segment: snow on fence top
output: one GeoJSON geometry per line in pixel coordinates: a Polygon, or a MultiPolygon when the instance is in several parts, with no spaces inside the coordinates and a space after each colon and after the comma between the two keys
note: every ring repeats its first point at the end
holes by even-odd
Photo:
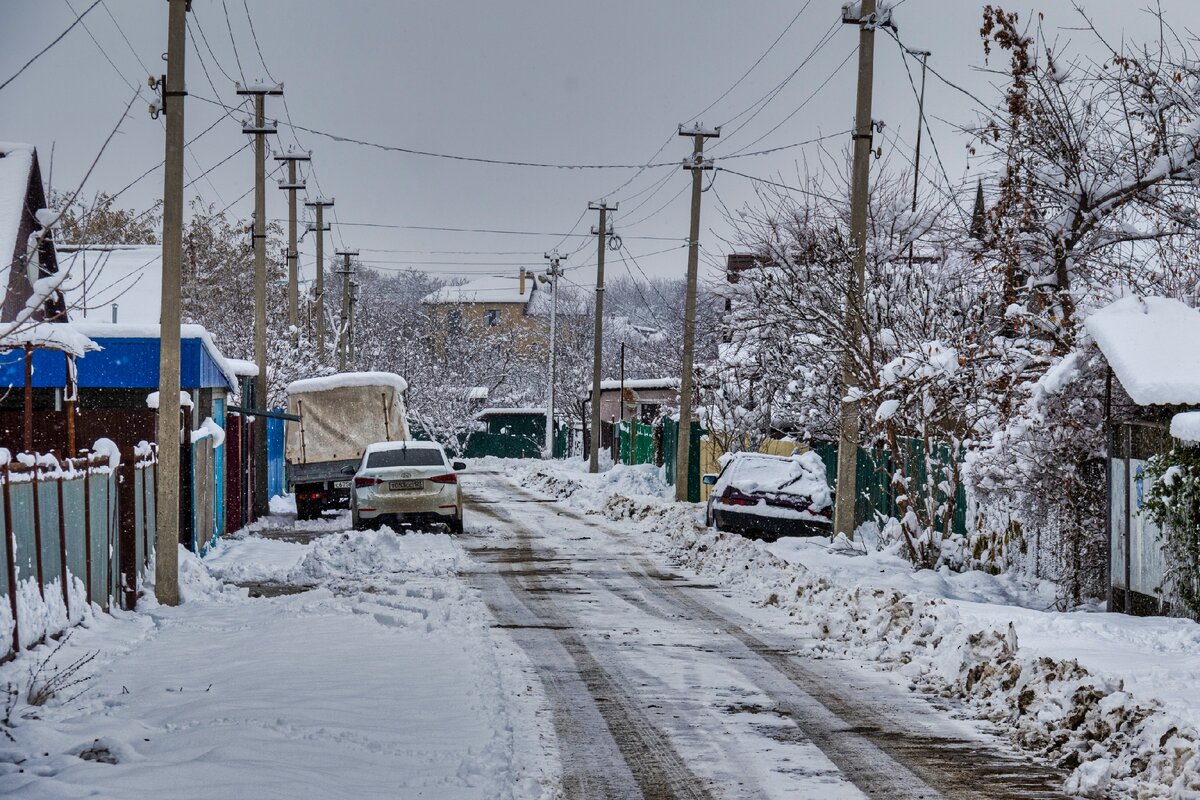
{"type": "Polygon", "coordinates": [[[1133,297],[1121,298],[1092,314],[1085,323],[1088,332],[1096,342],[1120,383],[1133,401],[1139,405],[1182,404],[1200,404],[1200,312],[1177,300],[1163,297],[1133,297]]]}
{"type": "MultiPolygon", "coordinates": [[[[624,388],[636,390],[642,389],[646,390],[661,389],[677,389],[680,385],[680,378],[657,378],[655,379],[644,379],[624,380],[624,388]]],[[[609,379],[601,381],[600,387],[602,391],[620,390],[622,386],[622,381],[609,379]]]]}
{"type": "Polygon", "coordinates": [[[509,415],[533,415],[544,416],[546,413],[546,407],[497,407],[485,408],[477,413],[476,419],[481,419],[492,416],[509,415]]]}
{"type": "Polygon", "coordinates": [[[326,391],[347,387],[368,386],[390,386],[399,394],[407,389],[407,382],[397,374],[386,372],[348,372],[294,381],[287,386],[286,393],[290,395],[326,391]]]}
{"type": "Polygon", "coordinates": [[[228,358],[227,361],[232,369],[238,376],[249,377],[256,377],[259,373],[258,367],[255,362],[242,359],[228,358]]]}
{"type": "Polygon", "coordinates": [[[1200,411],[1193,411],[1176,414],[1172,417],[1170,424],[1170,434],[1175,438],[1191,444],[1200,444],[1200,411]]]}

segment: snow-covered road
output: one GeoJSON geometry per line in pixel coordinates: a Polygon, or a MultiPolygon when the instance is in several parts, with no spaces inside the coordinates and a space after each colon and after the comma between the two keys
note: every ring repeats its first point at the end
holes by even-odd
{"type": "Polygon", "coordinates": [[[655,560],[637,540],[638,525],[582,513],[521,488],[498,473],[475,472],[467,479],[469,550],[482,564],[473,579],[498,621],[523,648],[543,681],[562,755],[564,795],[574,798],[770,797],[991,798],[1057,797],[1063,777],[1018,755],[997,738],[908,691],[891,678],[858,662],[804,658],[786,632],[749,606],[655,560]]]}
{"type": "Polygon", "coordinates": [[[531,465],[480,463],[463,476],[468,533],[460,538],[440,533],[348,532],[346,516],[305,523],[283,514],[267,518],[246,535],[226,538],[202,560],[181,551],[183,605],[164,609],[145,597],[137,613],[95,614],[60,649],[41,647],[0,668],[0,687],[12,686],[13,712],[0,711],[0,795],[37,798],[404,798],[544,800],[602,798],[1005,798],[1058,797],[1063,775],[1031,761],[963,715],[955,700],[911,692],[901,674],[815,646],[779,607],[754,601],[671,565],[636,517],[616,519],[523,487],[531,465]],[[91,679],[38,706],[27,703],[30,671],[45,661],[51,671],[94,654],[78,675],[91,679]]]}

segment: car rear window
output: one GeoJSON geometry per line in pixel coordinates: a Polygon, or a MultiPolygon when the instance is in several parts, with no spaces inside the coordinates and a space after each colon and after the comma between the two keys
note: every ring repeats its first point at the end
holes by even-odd
{"type": "Polygon", "coordinates": [[[426,448],[407,448],[405,449],[392,449],[376,451],[369,454],[367,464],[369,468],[415,466],[439,466],[446,465],[441,450],[426,448]]]}

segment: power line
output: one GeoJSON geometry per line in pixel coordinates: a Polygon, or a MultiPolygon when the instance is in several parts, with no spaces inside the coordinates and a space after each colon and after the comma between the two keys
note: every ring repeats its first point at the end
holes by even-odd
{"type": "Polygon", "coordinates": [[[101,0],[95,0],[81,15],[80,13],[72,23],[41,50],[32,57],[11,76],[2,83],[0,83],[0,92],[18,77],[30,66],[59,42],[96,7],[103,1],[101,0]]]}
{"type": "MultiPolygon", "coordinates": [[[[339,224],[346,227],[362,227],[392,229],[435,231],[511,235],[581,237],[586,237],[590,240],[594,239],[594,235],[589,233],[566,233],[556,232],[474,228],[439,226],[430,226],[361,222],[347,222],[339,224]]],[[[685,237],[639,236],[623,237],[636,240],[679,241],[685,241],[685,237]]]]}
{"type": "Polygon", "coordinates": [[[746,71],[731,86],[704,109],[689,119],[697,120],[709,111],[728,95],[750,75],[773,50],[801,16],[811,3],[811,0],[807,0],[801,8],[770,45],[746,71]]]}
{"type": "Polygon", "coordinates": [[[238,68],[239,75],[242,79],[242,83],[246,83],[245,74],[240,59],[236,41],[232,29],[229,12],[227,6],[226,0],[222,0],[222,5],[229,35],[233,51],[238,68]]]}
{"type": "Polygon", "coordinates": [[[714,169],[718,171],[725,172],[750,180],[757,183],[761,183],[815,197],[832,203],[839,204],[845,203],[845,199],[837,199],[821,193],[810,190],[799,188],[742,173],[723,167],[718,166],[714,169]]]}
{"type": "Polygon", "coordinates": [[[254,44],[260,61],[267,76],[271,83],[278,83],[271,74],[265,62],[257,36],[247,0],[243,0],[243,4],[252,38],[254,44]]]}

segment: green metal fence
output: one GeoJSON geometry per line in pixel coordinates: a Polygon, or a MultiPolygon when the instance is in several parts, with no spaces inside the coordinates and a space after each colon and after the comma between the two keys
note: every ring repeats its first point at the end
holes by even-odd
{"type": "MultiPolygon", "coordinates": [[[[700,502],[700,442],[704,433],[698,421],[692,421],[689,442],[689,461],[690,471],[687,482],[689,502],[700,502]]],[[[669,485],[675,485],[676,475],[678,423],[669,417],[662,420],[662,456],[666,480],[669,485]]]]}
{"type": "Polygon", "coordinates": [[[645,423],[634,421],[624,421],[619,424],[620,463],[627,464],[653,464],[658,462],[656,447],[656,435],[654,426],[645,423]]]}

